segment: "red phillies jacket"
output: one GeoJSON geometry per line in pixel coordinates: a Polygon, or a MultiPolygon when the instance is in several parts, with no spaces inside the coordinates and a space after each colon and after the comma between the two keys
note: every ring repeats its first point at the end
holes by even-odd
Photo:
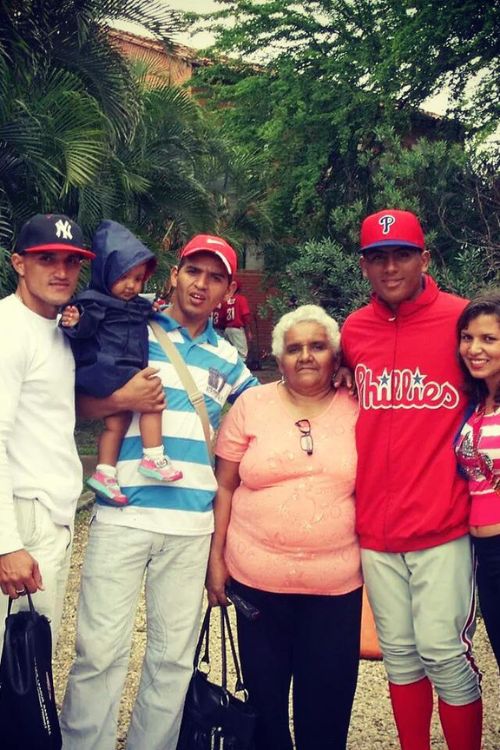
{"type": "Polygon", "coordinates": [[[425,276],[425,288],[416,300],[402,302],[396,314],[374,295],[369,305],[349,315],[342,329],[342,346],[346,362],[355,372],[360,408],[356,431],[358,454],[358,471],[356,487],[357,529],[362,547],[379,551],[404,552],[428,548],[453,540],[468,532],[469,499],[466,484],[457,472],[453,444],[454,437],[464,418],[466,398],[461,389],[462,379],[457,360],[455,324],[467,300],[441,292],[431,276],[425,276]]]}

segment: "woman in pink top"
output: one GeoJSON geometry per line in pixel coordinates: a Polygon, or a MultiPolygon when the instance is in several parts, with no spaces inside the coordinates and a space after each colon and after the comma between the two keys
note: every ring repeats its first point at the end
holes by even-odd
{"type": "Polygon", "coordinates": [[[296,750],[345,750],[358,669],[362,586],[359,548],[355,532],[354,491],[356,464],[354,429],[358,405],[345,389],[335,390],[331,381],[337,365],[340,336],[337,323],[316,305],[305,305],[283,316],[273,331],[273,348],[283,380],[246,391],[237,401],[223,422],[216,447],[218,490],[215,503],[215,525],[207,581],[209,603],[227,605],[226,585],[231,578],[231,593],[247,602],[254,617],[247,618],[237,611],[238,638],[245,682],[259,717],[255,750],[291,750],[293,746],[289,728],[289,690],[293,675],[294,729],[296,750]]]}
{"type": "Polygon", "coordinates": [[[457,456],[461,467],[468,476],[471,498],[470,529],[477,558],[477,581],[480,604],[486,627],[497,662],[500,669],[500,288],[475,298],[464,310],[457,323],[460,360],[466,376],[466,383],[473,402],[478,406],[463,428],[457,446],[457,456]]]}

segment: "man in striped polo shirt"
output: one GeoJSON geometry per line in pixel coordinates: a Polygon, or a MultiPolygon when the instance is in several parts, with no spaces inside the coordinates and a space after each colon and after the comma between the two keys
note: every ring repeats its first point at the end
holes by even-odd
{"type": "MultiPolygon", "coordinates": [[[[176,748],[185,694],[189,683],[200,618],[207,559],[213,525],[212,502],[217,487],[210,456],[205,440],[202,423],[188,398],[177,373],[158,341],[150,332],[149,366],[108,399],[82,398],[81,410],[86,416],[99,417],[128,408],[136,412],[122,445],[118,465],[118,480],[130,503],[122,509],[98,503],[92,521],[82,576],[78,617],[77,656],[70,674],[61,719],[65,750],[114,750],[119,704],[127,669],[136,605],[145,574],[148,629],[146,649],[139,689],[133,711],[127,746],[130,750],[164,750],[176,748]],[[163,421],[164,448],[184,473],[182,480],[168,485],[147,479],[137,471],[142,451],[137,412],[163,409],[166,397],[168,408],[163,421]]],[[[233,279],[237,269],[236,252],[221,238],[199,234],[182,249],[179,266],[172,270],[171,281],[175,291],[172,306],[156,318],[180,353],[200,391],[204,394],[212,431],[218,428],[223,405],[257,382],[239,358],[234,347],[216,334],[209,319],[214,308],[235,290],[233,279]]]]}

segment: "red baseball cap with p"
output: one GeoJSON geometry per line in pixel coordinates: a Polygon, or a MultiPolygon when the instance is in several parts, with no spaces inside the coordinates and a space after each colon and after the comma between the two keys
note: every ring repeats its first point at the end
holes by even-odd
{"type": "Polygon", "coordinates": [[[425,239],[421,225],[417,217],[412,212],[396,209],[385,209],[366,217],[362,224],[360,248],[361,252],[386,246],[392,246],[409,247],[423,251],[425,247],[425,239]]]}
{"type": "Polygon", "coordinates": [[[205,234],[199,234],[192,238],[183,248],[180,253],[180,260],[198,252],[207,252],[215,254],[223,263],[230,277],[234,277],[237,271],[237,255],[234,249],[221,237],[205,234]]]}
{"type": "Polygon", "coordinates": [[[19,233],[13,251],[17,254],[51,252],[62,252],[76,254],[89,259],[95,258],[95,254],[84,247],[83,233],[80,227],[66,215],[58,214],[36,214],[23,225],[19,233]]]}

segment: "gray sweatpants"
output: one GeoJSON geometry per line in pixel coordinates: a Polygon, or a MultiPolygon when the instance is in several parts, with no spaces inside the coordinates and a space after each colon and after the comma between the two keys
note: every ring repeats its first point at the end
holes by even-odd
{"type": "Polygon", "coordinates": [[[362,549],[362,567],[368,595],[374,614],[385,666],[390,682],[403,685],[415,682],[427,675],[442,700],[451,705],[467,705],[480,697],[480,674],[471,655],[471,641],[475,627],[475,592],[472,553],[468,535],[451,542],[424,550],[406,553],[388,553],[362,549]]]}

